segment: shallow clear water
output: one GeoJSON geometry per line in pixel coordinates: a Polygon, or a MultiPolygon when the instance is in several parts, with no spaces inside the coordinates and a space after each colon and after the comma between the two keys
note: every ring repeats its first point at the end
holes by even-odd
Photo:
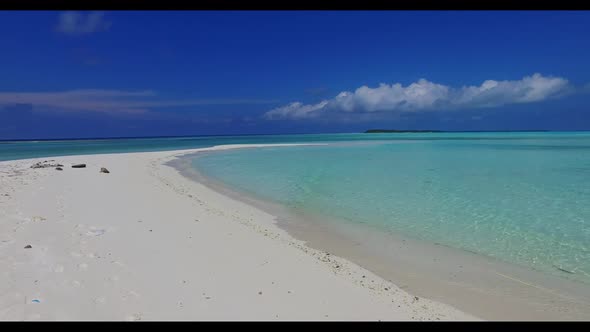
{"type": "Polygon", "coordinates": [[[590,132],[531,132],[523,133],[338,134],[234,136],[162,138],[0,142],[0,160],[67,155],[171,150],[204,147],[225,144],[326,142],[330,146],[290,147],[232,150],[207,154],[193,161],[201,172],[246,192],[302,210],[335,217],[344,222],[367,225],[379,229],[469,250],[581,281],[590,283],[590,132]],[[571,274],[558,270],[556,266],[575,273],[571,274]]]}
{"type": "Polygon", "coordinates": [[[419,134],[413,138],[391,139],[392,135],[382,136],[383,140],[370,141],[346,140],[325,146],[278,147],[231,150],[206,154],[193,160],[193,164],[203,173],[242,191],[298,209],[337,218],[343,222],[360,223],[385,231],[391,231],[408,236],[472,251],[579,281],[590,282],[590,133],[487,133],[467,134],[419,134]],[[574,272],[568,273],[557,268],[574,272]]]}

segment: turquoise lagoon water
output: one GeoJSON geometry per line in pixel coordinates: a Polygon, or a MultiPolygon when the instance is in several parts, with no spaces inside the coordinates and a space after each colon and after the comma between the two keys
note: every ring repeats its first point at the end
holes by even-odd
{"type": "Polygon", "coordinates": [[[424,134],[394,139],[395,135],[381,135],[382,141],[347,141],[321,146],[276,147],[232,150],[205,154],[193,159],[193,164],[201,173],[246,193],[282,204],[290,208],[336,218],[344,223],[362,224],[376,229],[471,251],[585,283],[590,282],[590,133],[478,133],[474,134],[424,134]]]}
{"type": "Polygon", "coordinates": [[[530,132],[526,133],[465,133],[277,135],[77,140],[0,142],[0,161],[6,160],[67,155],[172,150],[242,143],[295,143],[322,142],[330,145],[231,150],[206,154],[193,160],[194,165],[202,173],[240,190],[303,211],[333,217],[342,222],[358,224],[471,251],[584,282],[590,282],[590,132],[530,132]]]}

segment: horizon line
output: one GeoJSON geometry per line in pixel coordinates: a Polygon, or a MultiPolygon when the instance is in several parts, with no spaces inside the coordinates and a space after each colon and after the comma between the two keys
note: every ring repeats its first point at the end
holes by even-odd
{"type": "MultiPolygon", "coordinates": [[[[276,136],[299,135],[324,135],[347,134],[366,134],[366,132],[360,131],[356,132],[327,132],[305,133],[295,133],[265,134],[261,133],[255,134],[216,134],[172,135],[150,136],[132,136],[78,137],[46,138],[3,139],[0,139],[0,142],[15,142],[38,141],[65,141],[88,140],[105,140],[128,139],[141,139],[164,138],[180,138],[203,137],[224,137],[247,136],[276,136]]],[[[545,129],[523,130],[441,130],[419,129],[408,129],[406,130],[398,130],[401,132],[383,133],[384,134],[401,134],[399,133],[410,134],[414,133],[419,134],[459,133],[490,133],[529,132],[590,132],[590,129],[576,130],[549,130],[545,129]]],[[[387,129],[368,129],[364,131],[373,130],[389,130],[387,129]]]]}

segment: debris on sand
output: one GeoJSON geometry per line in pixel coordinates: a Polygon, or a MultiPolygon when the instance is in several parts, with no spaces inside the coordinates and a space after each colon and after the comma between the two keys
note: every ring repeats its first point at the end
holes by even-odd
{"type": "Polygon", "coordinates": [[[100,172],[101,173],[110,173],[108,169],[104,167],[101,167],[100,172]]]}
{"type": "Polygon", "coordinates": [[[41,161],[34,164],[29,168],[31,168],[35,169],[40,168],[60,167],[62,167],[64,166],[58,163],[51,163],[55,160],[43,160],[45,161],[41,161]]]}
{"type": "Polygon", "coordinates": [[[94,229],[87,232],[86,235],[91,236],[100,236],[106,233],[106,230],[102,229],[94,229]]]}
{"type": "Polygon", "coordinates": [[[23,248],[28,249],[32,248],[32,246],[30,245],[28,245],[23,248]]]}
{"type": "Polygon", "coordinates": [[[86,166],[86,164],[76,164],[72,165],[72,168],[85,168],[86,166]]]}
{"type": "Polygon", "coordinates": [[[61,167],[56,167],[55,169],[59,171],[62,171],[64,169],[61,167]]]}
{"type": "Polygon", "coordinates": [[[575,272],[571,270],[568,270],[556,265],[553,265],[555,268],[563,272],[571,274],[575,274],[575,272]]]}

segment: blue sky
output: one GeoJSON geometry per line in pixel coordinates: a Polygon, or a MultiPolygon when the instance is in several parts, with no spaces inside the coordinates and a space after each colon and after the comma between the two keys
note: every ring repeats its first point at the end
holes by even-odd
{"type": "Polygon", "coordinates": [[[590,12],[545,11],[527,12],[461,11],[419,12],[405,11],[305,11],[263,12],[161,11],[62,12],[42,11],[16,12],[2,11],[0,15],[1,50],[0,56],[0,139],[44,138],[326,132],[353,132],[373,128],[462,130],[511,130],[526,129],[581,130],[590,129],[590,12]]]}

